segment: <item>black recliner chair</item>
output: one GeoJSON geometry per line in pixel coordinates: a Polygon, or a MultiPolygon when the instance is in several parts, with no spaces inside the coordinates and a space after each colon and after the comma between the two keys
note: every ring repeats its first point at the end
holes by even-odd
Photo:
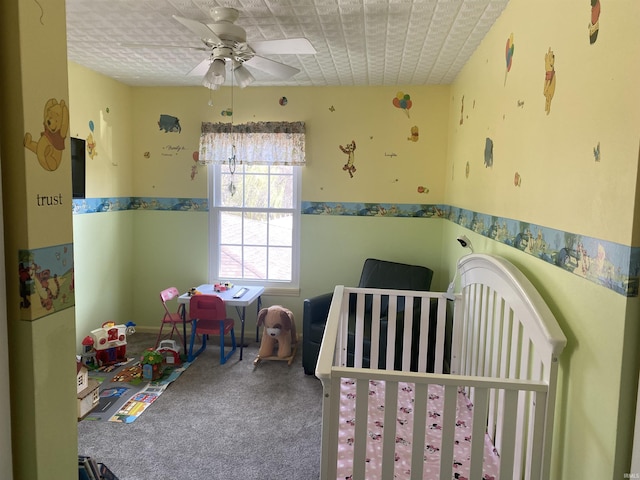
{"type": "MultiPolygon", "coordinates": [[[[365,261],[358,286],[365,288],[384,288],[406,290],[429,291],[433,275],[433,271],[427,267],[398,263],[370,258],[365,261]]],[[[309,375],[314,374],[333,293],[327,293],[311,298],[305,299],[303,309],[303,356],[302,360],[304,372],[309,375]]],[[[365,344],[363,366],[368,367],[368,349],[365,344]]],[[[399,357],[401,352],[397,347],[396,351],[399,357]]],[[[400,311],[402,307],[398,306],[399,315],[403,315],[400,311]]],[[[419,310],[415,309],[414,314],[419,315],[419,310]]],[[[381,335],[387,335],[384,331],[381,335]]],[[[383,315],[386,315],[383,308],[383,315]]],[[[401,342],[401,338],[396,340],[401,342]]]]}

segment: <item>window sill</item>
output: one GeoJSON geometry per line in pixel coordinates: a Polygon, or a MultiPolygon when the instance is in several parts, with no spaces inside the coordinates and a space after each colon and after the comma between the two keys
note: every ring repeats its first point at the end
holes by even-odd
{"type": "Polygon", "coordinates": [[[270,286],[272,287],[265,287],[265,291],[264,291],[263,295],[272,296],[290,296],[292,297],[300,295],[300,289],[292,287],[276,287],[270,286]]]}

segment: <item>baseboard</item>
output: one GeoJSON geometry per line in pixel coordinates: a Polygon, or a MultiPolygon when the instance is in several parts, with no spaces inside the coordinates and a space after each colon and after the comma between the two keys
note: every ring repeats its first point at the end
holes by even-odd
{"type": "MultiPolygon", "coordinates": [[[[151,326],[135,326],[136,332],[148,334],[152,334],[157,335],[159,331],[159,327],[151,326]]],[[[249,336],[245,331],[245,346],[255,342],[255,337],[253,337],[253,331],[249,336]]],[[[215,336],[210,336],[208,343],[210,345],[219,345],[219,337],[215,336]]],[[[303,343],[303,338],[302,334],[298,334],[298,344],[300,347],[303,343]]],[[[190,329],[190,325],[187,329],[187,339],[189,342],[190,329]]],[[[236,338],[239,345],[239,339],[238,330],[236,330],[236,338]]],[[[260,335],[258,340],[259,341],[255,343],[260,343],[260,335]]],[[[230,347],[230,340],[228,340],[229,345],[230,347]]],[[[182,330],[179,331],[182,333],[182,330]]]]}
{"type": "Polygon", "coordinates": [[[135,328],[136,332],[143,333],[152,333],[157,335],[159,331],[159,327],[155,326],[140,326],[136,325],[135,328]]]}

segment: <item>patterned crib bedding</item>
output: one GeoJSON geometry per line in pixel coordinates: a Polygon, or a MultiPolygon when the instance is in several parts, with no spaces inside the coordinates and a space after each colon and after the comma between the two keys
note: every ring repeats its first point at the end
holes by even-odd
{"type": "MultiPolygon", "coordinates": [[[[414,384],[399,382],[395,451],[394,479],[410,479],[412,436],[411,426],[413,422],[414,398],[414,384]]],[[[383,381],[369,380],[366,474],[366,480],[380,480],[381,461],[375,456],[381,455],[384,426],[384,389],[385,385],[383,381]]],[[[356,385],[354,380],[344,378],[341,383],[340,396],[341,411],[340,418],[337,474],[337,480],[351,479],[355,429],[355,409],[356,385]]],[[[442,413],[444,409],[444,387],[440,385],[429,385],[427,407],[427,421],[423,479],[428,480],[439,479],[439,454],[442,434],[442,413]]],[[[459,390],[457,400],[453,474],[452,479],[465,480],[469,479],[469,468],[473,412],[473,406],[463,391],[459,390]]],[[[498,480],[499,458],[489,437],[485,433],[484,444],[483,480],[498,480]]]]}

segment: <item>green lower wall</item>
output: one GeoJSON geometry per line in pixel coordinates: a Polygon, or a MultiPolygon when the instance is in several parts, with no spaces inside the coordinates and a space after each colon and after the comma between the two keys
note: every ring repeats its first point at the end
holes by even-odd
{"type": "MultiPolygon", "coordinates": [[[[85,335],[108,319],[121,323],[133,320],[141,331],[158,329],[162,311],[158,296],[160,290],[175,285],[181,292],[208,281],[208,225],[206,212],[130,211],[74,216],[76,283],[77,350],[85,335]]],[[[448,279],[440,277],[440,242],[443,223],[441,219],[379,218],[356,218],[303,216],[301,224],[301,270],[300,293],[296,296],[264,296],[265,305],[282,304],[292,309],[301,331],[302,305],[304,298],[331,291],[337,283],[357,285],[364,260],[369,257],[428,266],[435,271],[433,285],[445,289],[448,279]]],[[[255,329],[255,317],[248,315],[246,328],[255,329]]]]}
{"type": "Polygon", "coordinates": [[[106,321],[126,322],[132,319],[135,287],[133,262],[134,252],[131,248],[134,236],[134,218],[138,223],[137,212],[114,212],[97,215],[74,215],[73,220],[74,241],[76,337],[76,349],[79,354],[82,339],[94,329],[99,327],[106,321]]]}
{"type": "Polygon", "coordinates": [[[184,293],[190,288],[207,282],[208,274],[208,222],[206,213],[194,212],[174,212],[140,211],[135,213],[134,240],[132,244],[134,253],[131,266],[131,273],[134,295],[133,320],[138,326],[158,329],[163,313],[159,298],[159,292],[167,287],[174,286],[184,293]]]}
{"type": "MultiPolygon", "coordinates": [[[[556,317],[568,340],[567,346],[561,357],[557,397],[557,405],[552,464],[552,478],[618,479],[628,470],[628,458],[632,435],[633,402],[637,384],[638,353],[637,317],[639,298],[630,299],[539,260],[525,253],[494,241],[452,223],[446,221],[443,227],[443,239],[452,239],[461,234],[467,235],[474,245],[476,252],[496,254],[504,257],[521,269],[539,291],[556,317]],[[625,331],[625,324],[632,324],[633,335],[625,331]]],[[[451,242],[444,241],[442,252],[444,264],[452,271],[458,257],[465,252],[451,242]]]]}

